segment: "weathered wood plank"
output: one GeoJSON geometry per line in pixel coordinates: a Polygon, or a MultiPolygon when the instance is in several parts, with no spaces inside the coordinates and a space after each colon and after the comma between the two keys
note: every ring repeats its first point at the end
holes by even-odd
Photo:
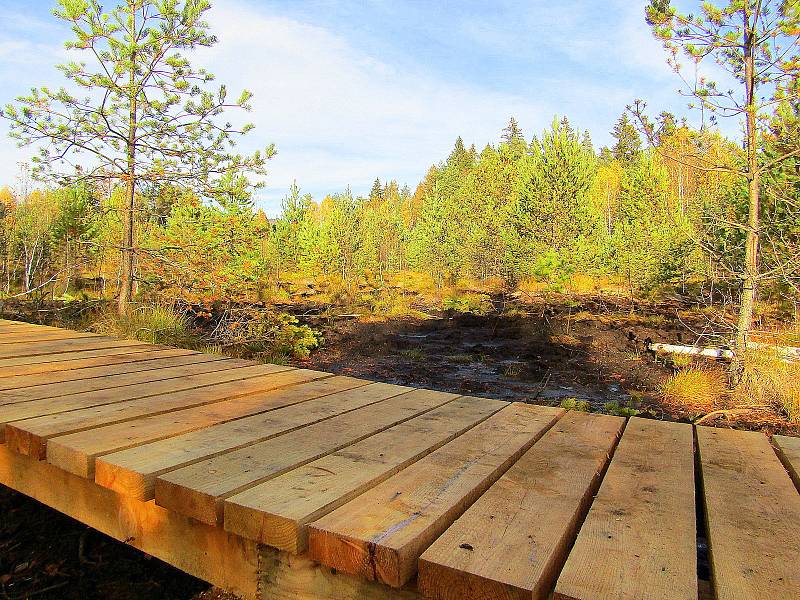
{"type": "MultiPolygon", "coordinates": [[[[151,345],[139,341],[129,345],[126,340],[125,343],[94,349],[69,351],[65,352],[31,356],[29,355],[0,358],[0,377],[7,372],[11,375],[17,374],[12,370],[19,368],[32,367],[30,373],[43,372],[35,369],[44,368],[45,372],[51,367],[55,369],[62,367],[62,363],[68,363],[75,361],[94,359],[111,358],[115,356],[169,349],[168,347],[159,345],[151,345]]],[[[19,374],[27,374],[24,370],[19,374]]]]}
{"type": "Polygon", "coordinates": [[[135,346],[147,346],[146,342],[141,342],[133,340],[125,340],[108,337],[98,337],[94,338],[88,338],[61,340],[57,340],[45,345],[34,343],[11,344],[0,347],[0,359],[19,359],[25,357],[59,354],[70,352],[114,348],[127,348],[135,346]]]}
{"type": "Polygon", "coordinates": [[[74,394],[123,387],[164,380],[215,370],[229,366],[244,366],[244,363],[229,363],[221,356],[192,353],[169,358],[157,359],[149,364],[150,369],[118,374],[109,374],[86,380],[74,380],[56,383],[45,382],[46,375],[31,376],[32,380],[40,379],[43,383],[16,389],[0,390],[0,407],[16,403],[53,398],[64,398],[74,394]],[[215,366],[207,363],[219,363],[215,366]]]}
{"type": "Polygon", "coordinates": [[[225,499],[248,488],[359,441],[453,400],[458,395],[426,390],[417,390],[309,426],[301,429],[161,475],[156,481],[155,498],[157,504],[210,524],[222,524],[225,499]]]}
{"type": "MultiPolygon", "coordinates": [[[[106,428],[94,429],[58,437],[50,441],[47,451],[47,462],[73,473],[87,477],[94,477],[94,464],[97,457],[198,430],[215,425],[301,403],[310,395],[301,391],[295,392],[295,384],[319,379],[322,374],[316,371],[302,371],[298,370],[278,373],[270,384],[261,383],[266,390],[273,386],[274,393],[263,392],[222,402],[215,402],[175,413],[163,414],[127,422],[106,428]]],[[[329,389],[334,386],[339,389],[349,389],[357,386],[351,381],[335,380],[326,386],[324,379],[317,387],[312,384],[314,390],[329,389]]],[[[240,388],[244,382],[239,382],[240,388]]]]}
{"type": "Polygon", "coordinates": [[[305,556],[292,554],[264,546],[260,546],[260,600],[422,600],[422,596],[411,588],[399,590],[374,582],[367,581],[323,566],[305,556]]]}
{"type": "Polygon", "coordinates": [[[336,452],[228,498],[225,502],[224,525],[230,532],[297,554],[307,549],[307,524],[339,507],[435,450],[506,406],[506,402],[470,397],[462,397],[336,452]]]}
{"type": "Polygon", "coordinates": [[[800,438],[784,436],[774,436],[773,441],[778,451],[779,456],[794,482],[799,492],[800,490],[800,438]]]}
{"type": "Polygon", "coordinates": [[[76,474],[89,477],[93,471],[93,457],[204,427],[215,415],[219,418],[255,407],[267,401],[263,396],[271,390],[276,390],[299,383],[330,377],[327,373],[302,369],[288,369],[244,379],[224,382],[197,389],[192,389],[120,403],[99,406],[9,423],[6,427],[6,442],[12,450],[41,459],[45,459],[48,440],[57,436],[59,448],[51,452],[50,463],[76,474]],[[216,403],[228,401],[220,407],[216,403]]]}
{"type": "MultiPolygon", "coordinates": [[[[82,370],[86,369],[146,361],[158,358],[190,354],[194,351],[161,347],[141,350],[135,346],[132,351],[128,353],[116,351],[116,353],[99,356],[95,356],[57,361],[43,361],[29,364],[9,365],[0,365],[0,385],[9,385],[8,381],[20,377],[26,377],[41,374],[69,373],[75,371],[73,378],[80,378],[82,370]]],[[[48,358],[59,355],[47,355],[48,358]]]]}
{"type": "Polygon", "coordinates": [[[437,600],[528,599],[540,600],[548,596],[596,491],[625,422],[623,418],[570,412],[553,427],[443,534],[422,555],[419,562],[418,586],[424,597],[437,600]]]}
{"type": "Polygon", "coordinates": [[[325,565],[371,580],[377,580],[395,587],[401,587],[415,575],[418,557],[451,524],[565,413],[562,409],[514,403],[441,448],[348,503],[309,525],[309,556],[325,565]]]}
{"type": "Polygon", "coordinates": [[[252,366],[239,366],[228,361],[214,361],[180,368],[192,375],[142,383],[135,385],[93,391],[66,396],[57,400],[51,399],[33,400],[0,406],[0,430],[4,431],[6,424],[15,421],[108,404],[114,404],[151,396],[158,396],[178,391],[199,388],[229,381],[234,381],[271,372],[266,365],[252,366]]]}
{"type": "Polygon", "coordinates": [[[259,554],[255,543],[239,538],[220,529],[203,525],[154,505],[118,495],[89,481],[69,474],[51,466],[14,453],[0,445],[0,482],[112,537],[141,550],[193,575],[248,598],[256,600],[258,593],[259,554]]]}
{"type": "Polygon", "coordinates": [[[581,600],[600,598],[696,600],[698,591],[697,574],[693,436],[691,425],[632,418],[628,423],[608,470],[556,585],[554,598],[581,600]]]}
{"type": "Polygon", "coordinates": [[[95,482],[119,492],[144,500],[154,499],[155,481],[157,476],[163,473],[266,440],[282,433],[408,392],[410,388],[388,384],[376,383],[305,402],[300,410],[296,407],[289,407],[192,432],[148,444],[99,457],[95,465],[95,482]]]}
{"type": "Polygon", "coordinates": [[[800,572],[797,567],[800,556],[800,538],[796,533],[800,520],[800,496],[764,434],[760,433],[698,427],[697,434],[712,574],[717,600],[742,600],[754,598],[800,598],[800,572]]]}
{"type": "Polygon", "coordinates": [[[55,329],[53,330],[40,330],[4,332],[0,336],[0,348],[4,349],[11,344],[40,343],[42,344],[61,340],[95,338],[102,337],[95,333],[72,331],[73,330],[55,329]]]}
{"type": "Polygon", "coordinates": [[[125,362],[115,361],[109,361],[103,365],[84,368],[6,377],[0,378],[0,391],[7,391],[33,387],[88,379],[164,368],[170,366],[185,364],[192,361],[188,357],[204,355],[188,350],[172,349],[153,352],[137,359],[128,358],[125,362]],[[179,361],[177,362],[162,362],[164,358],[179,361]]]}

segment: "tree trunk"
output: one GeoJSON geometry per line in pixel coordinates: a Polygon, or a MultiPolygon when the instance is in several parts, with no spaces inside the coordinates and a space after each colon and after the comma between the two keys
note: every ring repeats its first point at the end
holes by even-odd
{"type": "Polygon", "coordinates": [[[137,108],[136,65],[136,24],[135,19],[136,9],[134,4],[129,1],[129,27],[132,47],[129,70],[129,126],[127,144],[127,186],[125,204],[123,212],[123,235],[121,252],[120,283],[118,302],[118,313],[121,317],[127,314],[133,291],[135,240],[136,149],[137,108]]]}
{"type": "Polygon", "coordinates": [[[735,355],[730,368],[731,383],[735,385],[741,381],[744,367],[744,356],[752,326],[759,276],[760,205],[760,178],[757,153],[758,147],[756,115],[756,78],[754,52],[755,37],[754,30],[759,14],[754,15],[751,26],[750,11],[746,8],[744,12],[744,58],[746,93],[746,140],[749,207],[744,262],[742,276],[742,285],[735,341],[735,355]]]}

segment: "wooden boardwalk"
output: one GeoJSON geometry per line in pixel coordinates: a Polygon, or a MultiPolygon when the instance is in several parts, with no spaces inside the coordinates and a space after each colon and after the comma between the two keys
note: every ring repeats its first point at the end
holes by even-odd
{"type": "Polygon", "coordinates": [[[47,327],[0,320],[0,482],[177,567],[248,598],[320,600],[393,599],[694,599],[800,599],[800,439],[640,419],[595,415],[373,382],[308,370],[252,362],[47,327]],[[698,581],[698,538],[708,540],[712,583],[698,581]]]}

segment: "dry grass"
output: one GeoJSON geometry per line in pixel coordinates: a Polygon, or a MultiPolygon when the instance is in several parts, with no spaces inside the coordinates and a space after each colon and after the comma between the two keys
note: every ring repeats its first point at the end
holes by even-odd
{"type": "Polygon", "coordinates": [[[718,409],[725,398],[726,392],[726,379],[719,371],[692,367],[680,371],[668,378],[662,385],[660,391],[662,398],[666,403],[682,409],[697,413],[706,413],[718,409]]]}
{"type": "Polygon", "coordinates": [[[750,351],[745,358],[745,367],[742,381],[735,391],[743,405],[751,405],[770,406],[793,423],[800,423],[800,363],[794,362],[786,362],[779,357],[776,352],[769,350],[750,351]]]}

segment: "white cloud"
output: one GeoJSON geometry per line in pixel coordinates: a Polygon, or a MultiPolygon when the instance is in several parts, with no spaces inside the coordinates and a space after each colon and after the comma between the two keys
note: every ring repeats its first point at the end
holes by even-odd
{"type": "Polygon", "coordinates": [[[465,135],[465,142],[481,145],[496,139],[511,113],[538,129],[551,119],[551,109],[546,107],[544,90],[540,97],[527,98],[439,80],[422,71],[399,70],[354,48],[342,37],[324,29],[290,19],[262,14],[245,6],[225,4],[225,9],[215,7],[209,18],[221,42],[204,57],[210,68],[234,91],[244,87],[255,93],[251,117],[257,127],[246,144],[276,142],[279,153],[273,161],[266,198],[280,197],[295,177],[302,188],[316,192],[341,190],[350,183],[356,191],[366,190],[376,176],[395,179],[413,185],[422,177],[429,165],[447,155],[457,135],[465,135]]]}
{"type": "MultiPolygon", "coordinates": [[[[231,117],[256,123],[256,129],[240,142],[245,151],[275,143],[278,149],[261,199],[273,211],[293,180],[316,196],[353,186],[354,192],[365,192],[376,176],[414,185],[424,174],[430,164],[445,157],[459,134],[479,148],[497,139],[509,116],[515,114],[529,136],[545,128],[555,114],[567,114],[578,127],[588,127],[600,142],[625,105],[637,97],[643,85],[649,89],[653,107],[676,106],[674,91],[678,84],[665,66],[663,52],[642,22],[643,1],[609,0],[610,10],[621,17],[611,26],[596,19],[590,11],[603,10],[604,2],[580,12],[582,2],[570,1],[573,11],[556,11],[548,3],[529,15],[544,22],[512,23],[516,37],[503,35],[502,23],[454,19],[453,32],[511,57],[514,47],[525,43],[525,58],[531,66],[523,75],[530,83],[507,92],[490,87],[491,73],[475,72],[467,84],[420,62],[404,69],[353,45],[355,36],[269,13],[243,0],[217,1],[207,18],[220,44],[199,52],[195,61],[208,67],[235,96],[243,87],[254,92],[253,113],[231,117]],[[558,65],[544,65],[530,37],[542,34],[538,43],[552,45],[559,41],[559,51],[575,68],[560,70],[558,65]],[[615,79],[605,79],[599,69],[616,70],[615,79]]],[[[49,27],[39,43],[26,39],[24,20],[0,38],[0,75],[29,79],[31,84],[59,84],[53,65],[65,58],[60,36],[68,35],[67,30],[38,22],[30,25],[39,30],[49,27]],[[31,65],[10,63],[31,60],[31,65]]],[[[13,182],[17,162],[25,158],[8,139],[0,147],[0,180],[13,182]]]]}

